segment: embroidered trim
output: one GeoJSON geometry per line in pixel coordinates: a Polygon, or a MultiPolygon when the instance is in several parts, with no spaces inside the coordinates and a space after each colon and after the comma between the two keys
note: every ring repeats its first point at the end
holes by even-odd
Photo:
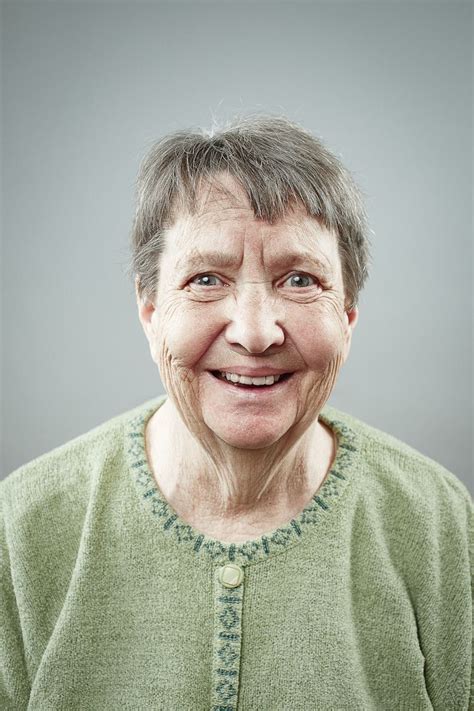
{"type": "Polygon", "coordinates": [[[180,544],[189,546],[195,553],[207,556],[215,563],[233,562],[242,565],[257,562],[284,551],[301,540],[304,536],[306,530],[318,523],[322,516],[327,515],[347,485],[351,472],[354,456],[357,451],[356,434],[346,423],[322,413],[319,416],[320,420],[331,427],[336,434],[337,442],[336,458],[324,482],[309,504],[291,521],[271,532],[258,538],[240,543],[224,543],[201,533],[183,521],[164,498],[148,466],[145,447],[145,431],[146,423],[167,397],[162,396],[130,419],[126,425],[126,445],[131,471],[140,496],[166,534],[172,536],[180,544]]]}
{"type": "Polygon", "coordinates": [[[218,580],[219,569],[214,570],[214,597],[215,603],[212,678],[212,688],[211,711],[234,711],[237,707],[240,679],[241,644],[242,630],[243,583],[232,589],[225,588],[218,580]]]}

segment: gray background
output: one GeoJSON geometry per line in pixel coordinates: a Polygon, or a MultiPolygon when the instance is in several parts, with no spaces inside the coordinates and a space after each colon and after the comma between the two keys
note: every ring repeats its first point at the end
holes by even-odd
{"type": "Polygon", "coordinates": [[[193,2],[36,2],[2,4],[2,148],[3,152],[2,373],[3,476],[25,462],[164,391],[138,319],[132,283],[125,276],[135,180],[140,159],[158,137],[180,127],[209,126],[238,112],[259,111],[286,115],[320,136],[343,160],[365,192],[372,231],[373,268],[360,302],[360,315],[350,355],[329,403],[399,438],[450,469],[472,490],[472,268],[471,157],[472,5],[459,2],[193,2]]]}

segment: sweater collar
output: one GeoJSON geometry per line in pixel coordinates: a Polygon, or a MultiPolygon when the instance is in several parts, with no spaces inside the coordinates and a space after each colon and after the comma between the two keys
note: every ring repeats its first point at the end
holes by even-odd
{"type": "Polygon", "coordinates": [[[168,396],[163,395],[134,409],[125,421],[125,451],[130,472],[135,484],[135,488],[143,506],[161,531],[177,544],[198,556],[203,556],[217,564],[233,563],[244,566],[256,563],[286,551],[308,537],[330,517],[335,515],[342,502],[343,495],[352,479],[358,449],[357,434],[348,424],[331,413],[332,408],[324,407],[318,418],[332,429],[336,436],[337,444],[336,455],[332,466],[325,480],[311,500],[300,513],[287,523],[254,539],[238,543],[228,543],[220,541],[200,532],[181,518],[167,501],[158,486],[149,467],[145,447],[145,430],[147,422],[168,396]]]}

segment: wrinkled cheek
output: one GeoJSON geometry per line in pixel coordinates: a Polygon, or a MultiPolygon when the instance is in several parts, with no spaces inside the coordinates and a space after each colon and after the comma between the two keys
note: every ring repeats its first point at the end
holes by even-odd
{"type": "Polygon", "coordinates": [[[309,424],[312,422],[316,413],[320,412],[330,397],[336,383],[339,371],[343,362],[343,358],[341,354],[337,353],[333,353],[331,358],[320,363],[318,368],[310,371],[306,378],[301,380],[298,385],[297,401],[298,405],[298,419],[307,420],[309,424]]]}
{"type": "Polygon", "coordinates": [[[339,362],[342,359],[344,351],[344,339],[340,328],[332,327],[315,329],[312,332],[309,326],[303,331],[307,336],[301,346],[301,350],[306,363],[309,369],[316,373],[320,373],[321,377],[334,367],[335,362],[339,362]]]}
{"type": "Polygon", "coordinates": [[[195,408],[198,401],[199,389],[199,380],[196,375],[200,359],[207,349],[207,344],[203,336],[192,322],[185,320],[170,320],[168,327],[164,325],[157,339],[157,361],[161,378],[166,389],[170,395],[174,395],[176,401],[181,403],[181,409],[190,408],[195,408]]]}
{"type": "Polygon", "coordinates": [[[182,420],[190,431],[198,431],[201,418],[200,413],[198,384],[193,378],[192,372],[187,365],[186,358],[173,352],[173,342],[169,343],[165,337],[160,341],[159,352],[159,370],[162,382],[166,391],[174,405],[182,420]]]}
{"type": "Polygon", "coordinates": [[[198,312],[188,312],[182,307],[174,307],[171,312],[167,313],[160,330],[161,349],[174,364],[182,369],[186,369],[194,371],[199,367],[199,362],[212,342],[212,338],[216,336],[215,329],[211,330],[209,320],[203,324],[198,312]]]}
{"type": "Polygon", "coordinates": [[[328,399],[336,383],[339,372],[343,364],[343,356],[342,352],[337,352],[327,364],[327,366],[321,378],[321,390],[325,398],[328,399]]]}
{"type": "Polygon", "coordinates": [[[161,377],[164,383],[168,387],[179,388],[192,381],[190,366],[189,366],[186,351],[181,352],[175,348],[175,344],[172,339],[169,340],[164,336],[159,343],[159,368],[161,377]]]}
{"type": "Polygon", "coordinates": [[[302,411],[312,412],[321,409],[329,398],[335,386],[339,372],[344,362],[344,340],[341,330],[335,327],[325,329],[320,329],[309,338],[309,332],[305,345],[301,349],[307,368],[307,380],[301,380],[298,401],[302,411]]]}

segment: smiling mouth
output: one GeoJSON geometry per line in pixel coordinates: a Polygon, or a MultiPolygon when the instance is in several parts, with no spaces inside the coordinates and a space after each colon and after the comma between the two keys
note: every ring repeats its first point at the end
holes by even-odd
{"type": "Polygon", "coordinates": [[[277,382],[270,385],[261,385],[245,384],[237,382],[235,383],[229,380],[218,371],[210,371],[212,375],[218,379],[223,381],[229,385],[241,388],[252,389],[258,390],[259,389],[265,390],[266,389],[278,387],[279,384],[289,379],[294,373],[286,373],[281,375],[277,382]]]}

